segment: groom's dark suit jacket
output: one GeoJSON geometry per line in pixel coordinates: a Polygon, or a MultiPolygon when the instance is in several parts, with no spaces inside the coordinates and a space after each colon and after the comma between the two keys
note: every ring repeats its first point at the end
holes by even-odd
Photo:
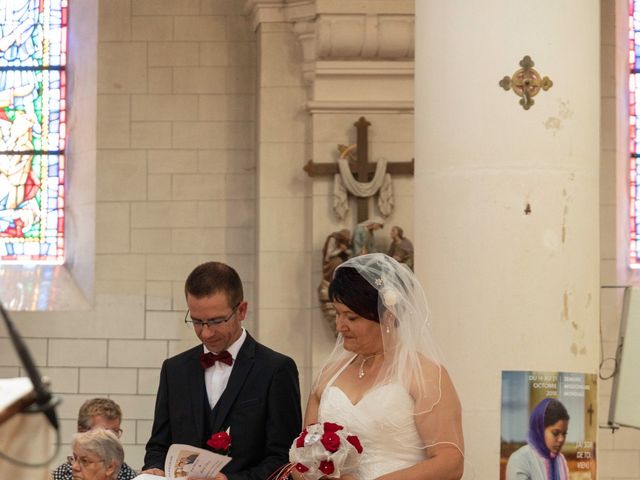
{"type": "Polygon", "coordinates": [[[277,469],[288,462],[288,450],[294,438],[300,433],[302,425],[298,372],[293,360],[258,343],[248,334],[234,362],[228,384],[212,412],[208,402],[204,379],[204,372],[198,360],[203,351],[202,344],[164,361],[161,372],[152,433],[146,447],[145,464],[144,469],[155,468],[164,469],[165,456],[170,445],[174,443],[183,443],[207,449],[206,441],[213,433],[225,431],[230,427],[232,461],[222,470],[230,480],[265,480],[277,469]]]}

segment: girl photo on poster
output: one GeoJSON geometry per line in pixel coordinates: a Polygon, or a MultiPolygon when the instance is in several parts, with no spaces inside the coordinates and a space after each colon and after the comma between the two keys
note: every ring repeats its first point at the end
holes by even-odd
{"type": "Polygon", "coordinates": [[[596,480],[595,442],[597,430],[596,412],[597,403],[596,374],[564,372],[510,371],[502,372],[500,480],[596,480]]]}

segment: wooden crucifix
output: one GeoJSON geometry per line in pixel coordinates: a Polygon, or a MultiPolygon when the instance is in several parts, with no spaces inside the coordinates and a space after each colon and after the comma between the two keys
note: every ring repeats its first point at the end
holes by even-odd
{"type": "MultiPolygon", "coordinates": [[[[368,127],[372,124],[363,117],[353,124],[357,129],[357,144],[356,157],[355,161],[349,160],[349,166],[356,180],[360,182],[370,182],[376,170],[376,163],[368,161],[368,127]]],[[[322,175],[334,175],[339,173],[339,168],[337,163],[316,163],[311,160],[302,168],[312,177],[322,175]]],[[[387,172],[393,174],[400,174],[413,175],[414,171],[414,158],[410,161],[404,162],[387,162],[387,172]]],[[[368,212],[368,198],[359,198],[357,200],[357,223],[363,222],[369,217],[368,212]]]]}

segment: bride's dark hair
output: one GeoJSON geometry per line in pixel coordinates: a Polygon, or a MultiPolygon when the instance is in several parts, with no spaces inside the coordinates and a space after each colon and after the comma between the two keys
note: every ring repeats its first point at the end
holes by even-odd
{"type": "Polygon", "coordinates": [[[331,301],[336,301],[345,305],[354,312],[364,318],[379,323],[378,302],[379,297],[378,290],[371,285],[355,268],[349,267],[344,267],[336,270],[334,277],[330,285],[328,294],[331,301]]]}

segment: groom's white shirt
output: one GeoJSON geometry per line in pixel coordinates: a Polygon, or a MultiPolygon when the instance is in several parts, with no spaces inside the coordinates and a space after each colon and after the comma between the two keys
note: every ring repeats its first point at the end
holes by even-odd
{"type": "MultiPolygon", "coordinates": [[[[219,400],[227,385],[233,366],[217,361],[214,365],[205,370],[205,383],[208,400],[212,410],[219,400]]],[[[243,327],[241,335],[227,350],[232,356],[234,360],[234,364],[240,349],[245,341],[247,334],[243,327]]],[[[209,351],[203,344],[204,353],[208,353],[209,351]]],[[[221,353],[219,352],[210,352],[212,353],[221,353]]]]}

